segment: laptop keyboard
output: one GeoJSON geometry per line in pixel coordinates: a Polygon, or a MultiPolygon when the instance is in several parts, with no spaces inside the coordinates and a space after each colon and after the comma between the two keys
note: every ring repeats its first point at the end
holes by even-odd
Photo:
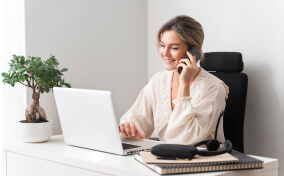
{"type": "Polygon", "coordinates": [[[142,146],[135,145],[124,143],[122,143],[123,149],[123,150],[135,148],[141,147],[142,146]]]}

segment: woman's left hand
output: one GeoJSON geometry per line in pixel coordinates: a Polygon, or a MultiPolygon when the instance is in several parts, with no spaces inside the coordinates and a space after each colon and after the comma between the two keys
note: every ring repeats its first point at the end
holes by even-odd
{"type": "Polygon", "coordinates": [[[180,76],[179,81],[180,85],[190,85],[191,81],[193,81],[194,78],[197,73],[198,73],[199,69],[197,66],[196,61],[196,57],[191,54],[191,53],[187,51],[187,53],[186,53],[190,59],[182,59],[180,60],[178,66],[177,64],[177,68],[182,67],[183,67],[183,69],[180,76]],[[185,63],[187,64],[184,64],[185,63]]]}

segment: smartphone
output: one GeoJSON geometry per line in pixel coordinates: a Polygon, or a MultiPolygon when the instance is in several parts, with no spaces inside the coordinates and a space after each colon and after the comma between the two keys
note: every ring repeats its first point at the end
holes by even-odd
{"type": "MultiPolygon", "coordinates": [[[[196,62],[200,59],[201,55],[201,54],[195,46],[191,46],[193,47],[189,47],[191,48],[188,50],[192,55],[196,57],[196,62]]],[[[181,74],[183,67],[179,67],[178,69],[178,73],[181,74]]],[[[186,59],[190,59],[187,55],[187,53],[185,57],[186,59]]]]}

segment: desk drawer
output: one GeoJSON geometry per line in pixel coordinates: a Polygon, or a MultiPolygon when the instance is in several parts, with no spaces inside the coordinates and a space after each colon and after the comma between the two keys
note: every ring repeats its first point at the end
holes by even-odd
{"type": "Polygon", "coordinates": [[[6,158],[7,176],[53,176],[95,176],[93,175],[100,176],[105,176],[106,174],[101,173],[88,170],[72,166],[41,159],[7,151],[6,158]]]}

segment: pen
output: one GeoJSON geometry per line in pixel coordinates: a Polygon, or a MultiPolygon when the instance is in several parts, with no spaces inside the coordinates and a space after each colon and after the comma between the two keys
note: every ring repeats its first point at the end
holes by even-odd
{"type": "Polygon", "coordinates": [[[157,159],[166,160],[189,160],[189,158],[183,158],[169,157],[157,157],[157,159]]]}

